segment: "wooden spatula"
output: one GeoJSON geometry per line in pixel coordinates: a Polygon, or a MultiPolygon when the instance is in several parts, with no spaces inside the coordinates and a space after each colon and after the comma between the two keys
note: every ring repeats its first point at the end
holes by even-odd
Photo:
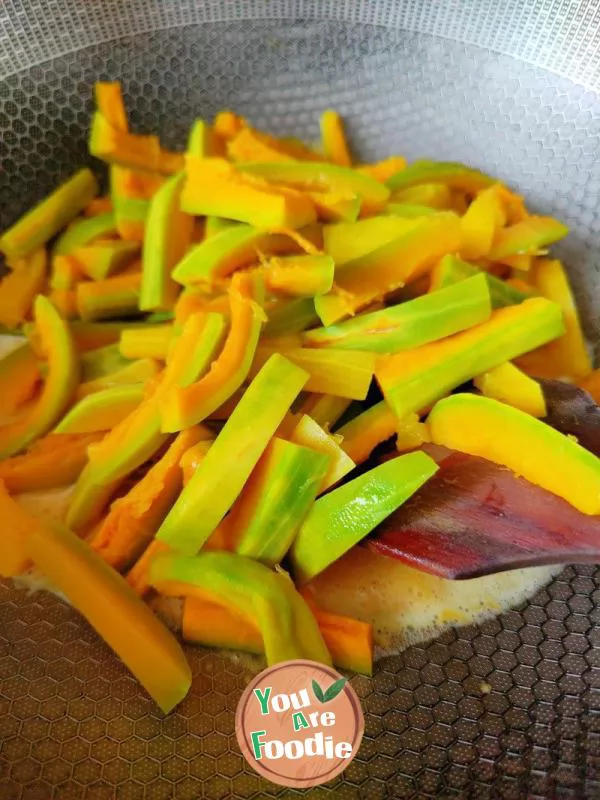
{"type": "Polygon", "coordinates": [[[507,469],[480,458],[450,451],[441,454],[437,447],[434,455],[440,464],[440,471],[406,503],[379,526],[365,542],[368,547],[382,554],[399,559],[411,566],[448,579],[465,579],[521,567],[583,562],[600,563],[600,516],[586,516],[557,496],[516,476],[507,469]]]}

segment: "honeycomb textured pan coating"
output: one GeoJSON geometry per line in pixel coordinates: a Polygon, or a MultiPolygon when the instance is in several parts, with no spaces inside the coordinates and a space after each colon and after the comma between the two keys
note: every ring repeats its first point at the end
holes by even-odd
{"type": "MultiPolygon", "coordinates": [[[[528,4],[477,2],[268,3],[77,3],[7,2],[0,12],[0,229],[87,159],[85,142],[94,79],[122,79],[135,130],[159,130],[166,145],[181,147],[192,119],[228,106],[273,132],[316,139],[318,111],[332,105],[346,115],[354,149],[366,160],[392,153],[463,160],[498,175],[527,194],[531,207],[563,218],[573,231],[561,250],[573,277],[590,339],[600,343],[599,267],[600,131],[599,17],[594,3],[547,0],[528,4]]],[[[462,629],[380,663],[373,679],[352,678],[366,713],[366,736],[359,755],[339,781],[309,793],[312,798],[568,798],[600,798],[600,570],[587,566],[568,569],[528,604],[482,626],[462,629]]],[[[163,720],[126,670],[73,611],[48,594],[29,597],[5,585],[0,587],[0,800],[162,800],[287,797],[303,794],[265,784],[243,762],[234,735],[234,708],[248,677],[243,664],[199,648],[189,650],[195,678],[192,692],[177,712],[163,720]]]]}

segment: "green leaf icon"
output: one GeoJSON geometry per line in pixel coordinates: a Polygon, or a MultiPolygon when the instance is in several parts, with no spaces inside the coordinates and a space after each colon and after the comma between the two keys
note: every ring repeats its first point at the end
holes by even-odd
{"type": "Polygon", "coordinates": [[[347,678],[341,678],[337,680],[324,692],[316,680],[312,679],[312,687],[315,697],[322,703],[326,703],[332,700],[340,694],[347,682],[347,678]]]}
{"type": "Polygon", "coordinates": [[[325,702],[324,694],[320,686],[314,678],[312,681],[312,686],[313,692],[315,696],[321,703],[325,702]]]}
{"type": "Polygon", "coordinates": [[[323,702],[328,702],[332,700],[340,694],[344,687],[347,681],[347,678],[340,678],[333,683],[324,693],[324,698],[323,702]]]}

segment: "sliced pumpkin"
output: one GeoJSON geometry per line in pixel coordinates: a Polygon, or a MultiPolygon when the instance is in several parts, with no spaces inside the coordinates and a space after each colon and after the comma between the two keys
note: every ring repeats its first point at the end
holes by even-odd
{"type": "Polygon", "coordinates": [[[198,159],[188,154],[186,161],[186,178],[181,197],[181,207],[186,213],[196,215],[215,215],[241,221],[264,228],[300,228],[316,220],[316,213],[312,201],[302,192],[274,185],[258,177],[242,173],[224,159],[198,159]]]}
{"type": "Polygon", "coordinates": [[[349,148],[346,137],[342,120],[339,114],[335,110],[328,109],[322,113],[320,120],[322,150],[329,161],[342,167],[350,167],[352,162],[349,148]]]}
{"type": "Polygon", "coordinates": [[[47,258],[45,248],[40,248],[32,253],[20,262],[17,267],[9,272],[0,283],[0,324],[4,325],[10,329],[14,329],[30,317],[36,295],[42,292],[46,280],[47,258]]]}
{"type": "Polygon", "coordinates": [[[103,280],[87,282],[78,284],[76,291],[76,298],[79,314],[84,321],[91,321],[107,319],[132,314],[139,312],[139,300],[142,277],[141,272],[132,272],[103,280]]]}
{"type": "Polygon", "coordinates": [[[78,381],[79,364],[68,326],[60,316],[47,298],[38,294],[34,307],[35,321],[47,356],[48,366],[48,373],[40,395],[30,410],[15,422],[0,428],[0,458],[16,454],[40,436],[48,432],[60,418],[73,398],[78,381]]]}
{"type": "Polygon", "coordinates": [[[292,429],[288,435],[289,440],[294,443],[316,451],[328,457],[329,461],[325,473],[319,486],[319,493],[322,493],[345,477],[355,466],[355,462],[341,447],[342,437],[336,434],[331,434],[307,414],[303,414],[299,420],[293,424],[292,429]]]}
{"type": "MultiPolygon", "coordinates": [[[[245,616],[226,605],[222,605],[196,596],[187,596],[184,601],[182,623],[182,635],[185,641],[210,647],[226,648],[245,651],[257,654],[264,653],[263,638],[259,628],[245,616]]],[[[330,653],[335,666],[368,675],[372,675],[373,649],[373,639],[372,626],[368,623],[326,612],[314,607],[309,600],[305,597],[318,625],[325,644],[330,653]]]]}
{"type": "Polygon", "coordinates": [[[522,357],[517,364],[529,374],[542,378],[567,378],[582,379],[592,371],[592,364],[584,337],[574,296],[572,292],[567,274],[561,262],[557,260],[541,259],[533,269],[533,279],[534,285],[541,295],[557,303],[561,308],[565,325],[565,333],[554,341],[522,357]]]}
{"type": "Polygon", "coordinates": [[[0,515],[3,521],[2,544],[0,548],[0,577],[9,578],[16,577],[24,573],[31,565],[31,560],[26,548],[26,538],[31,534],[32,530],[40,524],[38,520],[26,512],[9,494],[3,481],[0,479],[0,515]]]}
{"type": "Polygon", "coordinates": [[[9,260],[14,260],[28,255],[42,246],[83,210],[98,192],[98,184],[91,171],[86,168],[79,171],[22,217],[10,228],[0,236],[0,252],[4,253],[9,260]]]}
{"type": "Polygon", "coordinates": [[[199,550],[232,506],[271,438],[308,378],[308,374],[277,353],[271,357],[250,385],[235,409],[221,430],[198,469],[174,505],[157,534],[158,540],[181,552],[193,554],[199,550]]]}
{"type": "Polygon", "coordinates": [[[41,377],[38,359],[30,345],[25,343],[14,350],[0,360],[0,419],[5,419],[12,416],[23,403],[32,397],[41,377]]]}
{"type": "Polygon", "coordinates": [[[153,585],[163,594],[174,596],[190,596],[220,600],[256,623],[260,628],[268,665],[297,658],[306,658],[330,665],[331,659],[316,622],[304,600],[285,573],[272,571],[262,564],[234,553],[213,552],[191,557],[161,554],[151,563],[150,574],[153,585]]]}
{"type": "Polygon", "coordinates": [[[182,486],[182,473],[180,462],[185,452],[204,436],[210,435],[209,431],[198,428],[190,428],[179,435],[164,455],[133,487],[129,492],[115,501],[89,541],[91,548],[116,570],[121,571],[131,565],[152,540],[167,512],[175,500],[182,486]]]}
{"type": "Polygon", "coordinates": [[[383,400],[356,416],[337,431],[340,441],[340,447],[354,462],[361,463],[367,460],[371,453],[377,445],[389,439],[396,434],[398,421],[394,413],[385,400],[383,400]]]}
{"type": "Polygon", "coordinates": [[[207,374],[198,381],[186,387],[173,388],[161,398],[162,431],[174,432],[202,421],[226,401],[241,385],[248,375],[254,356],[264,317],[262,306],[264,295],[264,286],[261,277],[241,273],[234,276],[229,292],[231,308],[231,326],[221,354],[212,364],[207,374]]]}
{"type": "Polygon", "coordinates": [[[570,437],[526,413],[490,398],[466,394],[456,394],[437,403],[428,417],[428,423],[434,443],[484,458],[507,467],[517,474],[562,498],[585,514],[600,514],[600,460],[570,437]]]}
{"type": "Polygon", "coordinates": [[[174,635],[166,629],[120,575],[106,563],[86,543],[62,526],[37,524],[31,522],[31,532],[26,539],[26,552],[34,562],[85,618],[114,651],[149,693],[164,713],[169,713],[186,695],[191,685],[191,671],[185,656],[174,635]]]}
{"type": "Polygon", "coordinates": [[[105,439],[90,451],[88,464],[76,484],[69,508],[67,519],[69,526],[80,531],[98,519],[106,504],[116,489],[131,472],[153,456],[168,439],[168,435],[160,432],[159,398],[178,384],[185,384],[192,381],[207,368],[222,337],[223,321],[218,315],[199,315],[191,316],[175,344],[163,375],[157,380],[145,399],[137,408],[108,434],[105,439]]]}
{"type": "Polygon", "coordinates": [[[233,551],[271,566],[279,563],[288,551],[297,530],[317,496],[329,466],[329,456],[274,436],[264,452],[227,517],[229,542],[233,551]]]}
{"type": "Polygon", "coordinates": [[[483,395],[497,400],[519,409],[536,417],[545,417],[547,413],[546,403],[541,385],[523,372],[510,362],[506,362],[475,378],[474,383],[483,395]]]}
{"type": "Polygon", "coordinates": [[[85,396],[67,412],[55,429],[55,433],[65,433],[76,434],[110,430],[118,424],[134,410],[143,401],[145,394],[144,387],[142,383],[127,385],[117,385],[85,396]]]}

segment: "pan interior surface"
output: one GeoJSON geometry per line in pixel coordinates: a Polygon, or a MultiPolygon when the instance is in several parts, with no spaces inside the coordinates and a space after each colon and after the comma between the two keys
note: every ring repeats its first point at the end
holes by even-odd
{"type": "MultiPolygon", "coordinates": [[[[526,196],[530,208],[564,219],[572,233],[556,251],[569,267],[591,344],[600,343],[600,159],[600,63],[592,57],[600,39],[600,23],[586,2],[476,3],[375,2],[350,4],[272,1],[267,15],[263,3],[172,2],[167,5],[53,2],[7,2],[0,13],[0,230],[89,158],[86,141],[94,80],[121,80],[135,131],[158,131],[167,146],[181,149],[194,117],[210,118],[225,106],[249,118],[259,128],[312,141],[318,137],[318,112],[332,106],[345,117],[354,150],[364,162],[391,154],[463,161],[500,177],[526,196]]],[[[309,796],[350,798],[595,798],[600,796],[600,568],[587,566],[569,567],[517,608],[477,625],[453,630],[380,661],[373,678],[352,678],[366,714],[365,738],[359,754],[342,777],[309,796]]],[[[194,676],[193,690],[176,713],[164,719],[126,670],[71,609],[46,592],[33,595],[0,585],[0,772],[2,800],[76,800],[292,797],[303,793],[266,784],[244,763],[234,736],[235,707],[250,674],[246,660],[197,648],[188,650],[194,676]]]]}

